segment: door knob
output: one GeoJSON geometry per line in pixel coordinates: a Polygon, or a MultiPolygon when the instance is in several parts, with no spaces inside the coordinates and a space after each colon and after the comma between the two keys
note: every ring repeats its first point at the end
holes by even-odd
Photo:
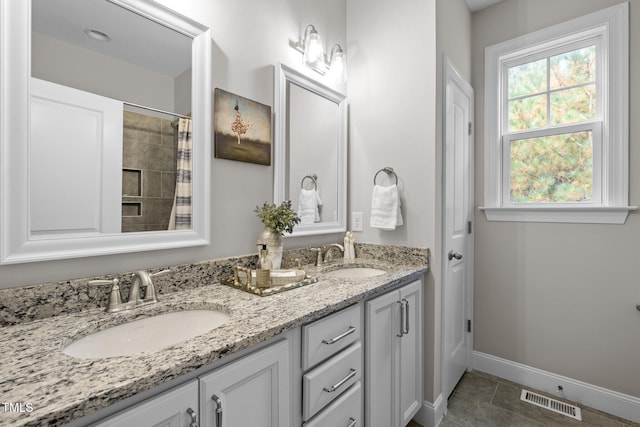
{"type": "Polygon", "coordinates": [[[452,249],[448,254],[448,260],[450,260],[450,261],[454,258],[458,260],[462,259],[463,257],[463,255],[462,254],[458,252],[454,252],[452,249]]]}

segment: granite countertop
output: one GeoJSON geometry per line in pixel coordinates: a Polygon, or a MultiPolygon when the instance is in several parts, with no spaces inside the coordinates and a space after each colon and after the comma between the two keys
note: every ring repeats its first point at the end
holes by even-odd
{"type": "Polygon", "coordinates": [[[25,412],[9,412],[0,405],[0,426],[24,426],[61,425],[166,382],[289,330],[322,317],[374,295],[380,294],[406,280],[417,279],[429,268],[425,265],[394,265],[381,261],[368,259],[353,261],[349,264],[385,269],[387,273],[376,277],[357,279],[345,279],[322,277],[322,271],[308,271],[321,279],[317,283],[265,297],[256,296],[218,283],[161,296],[160,303],[119,313],[107,313],[99,309],[64,315],[0,328],[0,402],[23,403],[25,412]],[[221,310],[230,314],[229,322],[204,334],[159,351],[99,359],[80,359],[69,357],[60,351],[63,344],[107,325],[117,324],[163,312],[207,307],[221,310]],[[33,411],[27,411],[29,404],[33,411]]]}

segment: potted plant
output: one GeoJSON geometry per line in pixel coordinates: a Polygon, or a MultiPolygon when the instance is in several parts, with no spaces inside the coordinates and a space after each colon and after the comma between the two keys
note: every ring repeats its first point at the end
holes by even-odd
{"type": "Polygon", "coordinates": [[[265,202],[262,207],[257,206],[255,211],[264,226],[264,229],[258,240],[258,244],[266,244],[274,269],[281,268],[283,246],[281,237],[286,233],[291,233],[295,225],[300,222],[300,217],[293,210],[291,206],[291,201],[284,201],[279,205],[265,202]]]}

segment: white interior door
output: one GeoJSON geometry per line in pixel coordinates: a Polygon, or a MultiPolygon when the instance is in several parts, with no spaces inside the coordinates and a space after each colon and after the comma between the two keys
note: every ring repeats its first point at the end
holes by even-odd
{"type": "Polygon", "coordinates": [[[472,348],[472,337],[470,329],[470,322],[472,311],[473,247],[472,243],[473,173],[473,89],[461,76],[450,61],[445,58],[445,82],[446,86],[445,105],[444,155],[445,173],[444,185],[443,246],[443,329],[443,393],[448,397],[470,364],[472,348]]]}
{"type": "Polygon", "coordinates": [[[50,238],[57,235],[68,237],[104,233],[117,233],[121,232],[122,156],[122,102],[39,79],[31,78],[31,121],[29,154],[30,228],[31,238],[50,238]]]}

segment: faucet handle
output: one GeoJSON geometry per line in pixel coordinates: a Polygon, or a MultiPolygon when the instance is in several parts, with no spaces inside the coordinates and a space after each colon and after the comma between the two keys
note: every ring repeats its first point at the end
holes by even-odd
{"type": "Polygon", "coordinates": [[[119,279],[115,278],[113,279],[101,279],[91,280],[86,283],[93,286],[97,285],[101,285],[106,284],[116,285],[119,283],[119,279]]]}
{"type": "Polygon", "coordinates": [[[321,266],[323,262],[323,258],[322,251],[323,253],[323,248],[317,247],[319,248],[311,248],[309,249],[313,252],[317,252],[315,266],[321,266]]]}
{"type": "Polygon", "coordinates": [[[169,273],[171,273],[171,271],[170,269],[166,269],[155,273],[152,273],[148,274],[152,277],[155,277],[168,274],[169,273]]]}
{"type": "Polygon", "coordinates": [[[123,305],[121,293],[119,285],[119,279],[115,278],[111,280],[92,280],[87,283],[90,285],[94,285],[111,284],[110,294],[105,311],[109,312],[113,312],[122,310],[123,305]]]}

